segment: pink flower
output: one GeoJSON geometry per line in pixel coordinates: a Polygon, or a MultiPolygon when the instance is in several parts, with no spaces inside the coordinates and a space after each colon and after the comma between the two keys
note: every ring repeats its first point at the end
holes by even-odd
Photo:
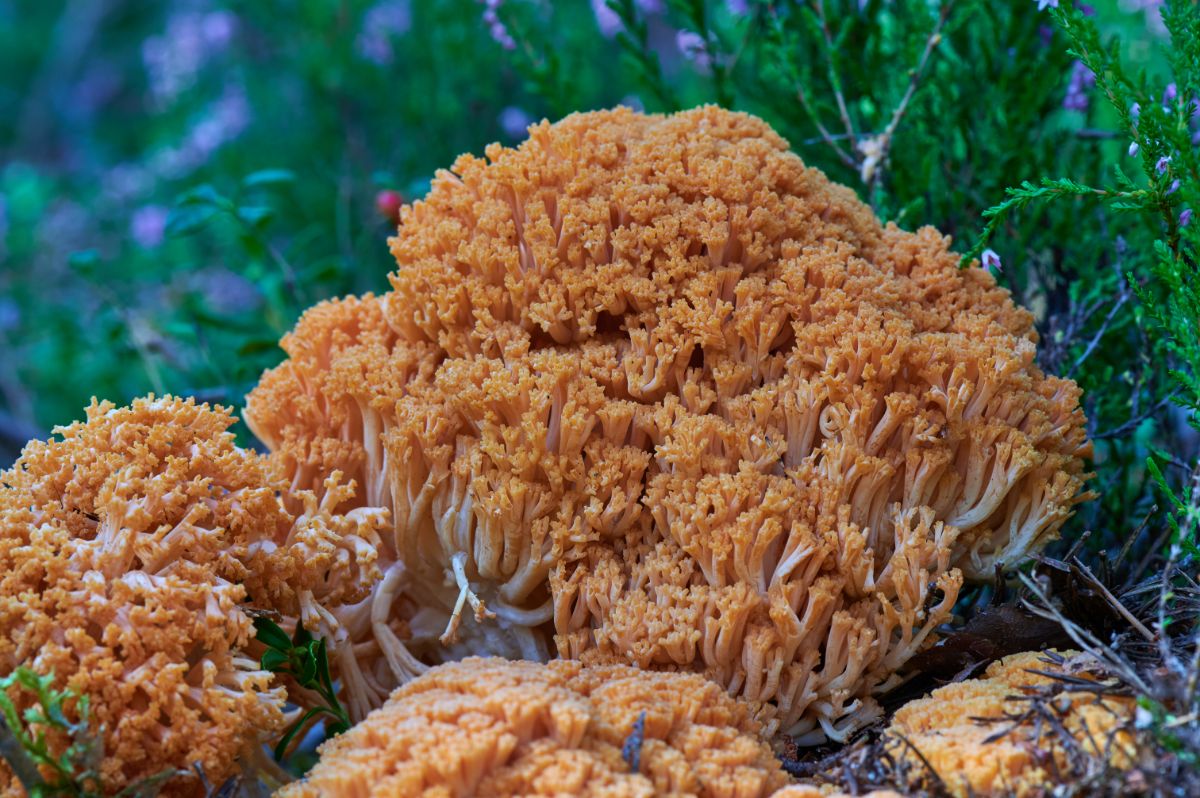
{"type": "Polygon", "coordinates": [[[989,248],[984,250],[981,255],[981,267],[989,271],[994,271],[998,272],[1002,270],[1001,260],[998,254],[993,250],[989,248]]]}

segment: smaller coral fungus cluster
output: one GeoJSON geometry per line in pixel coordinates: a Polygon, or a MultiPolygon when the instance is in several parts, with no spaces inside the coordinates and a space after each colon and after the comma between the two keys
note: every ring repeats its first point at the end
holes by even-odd
{"type": "Polygon", "coordinates": [[[1113,695],[1095,660],[1085,655],[1060,656],[1054,652],[1026,652],[992,663],[983,677],[947,685],[896,710],[886,735],[893,755],[909,761],[915,773],[932,769],[949,793],[959,798],[970,796],[1042,796],[1047,785],[1058,782],[1058,775],[1070,772],[1068,758],[1072,753],[1101,758],[1120,768],[1129,767],[1135,752],[1130,728],[1135,710],[1132,697],[1113,695]],[[1074,690],[1049,690],[1066,679],[1074,690]],[[1040,713],[1034,703],[1039,700],[1046,702],[1040,713]]]}
{"type": "MultiPolygon", "coordinates": [[[[235,447],[230,412],[170,397],[148,398],[119,409],[105,402],[88,407],[87,420],[56,431],[62,438],[31,442],[12,468],[0,474],[0,673],[26,666],[89,700],[92,728],[101,729],[103,752],[99,778],[108,794],[165,771],[201,768],[213,782],[228,776],[239,754],[254,753],[283,726],[284,692],[246,651],[254,632],[244,604],[249,595],[262,605],[296,614],[320,600],[353,600],[377,576],[368,566],[381,516],[364,513],[333,516],[310,495],[294,496],[303,512],[289,513],[280,498],[283,487],[263,456],[235,447]]],[[[6,796],[23,794],[10,772],[0,766],[0,788],[6,796]]],[[[191,792],[194,786],[179,777],[167,784],[166,794],[191,792]]],[[[19,704],[29,697],[14,690],[10,697],[19,704]]],[[[331,478],[330,497],[343,489],[331,478]]]]}
{"type": "Polygon", "coordinates": [[[347,733],[324,744],[321,760],[304,781],[284,789],[280,798],[320,798],[324,796],[463,798],[476,795],[503,798],[522,796],[585,796],[589,798],[702,798],[768,798],[789,781],[745,705],[728,696],[718,685],[697,675],[647,672],[619,664],[587,668],[574,661],[554,661],[544,665],[480,657],[440,666],[397,690],[385,705],[347,733]]]}

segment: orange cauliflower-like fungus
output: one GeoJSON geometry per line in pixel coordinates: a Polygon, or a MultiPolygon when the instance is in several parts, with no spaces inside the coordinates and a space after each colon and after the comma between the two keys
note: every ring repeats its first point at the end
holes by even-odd
{"type": "Polygon", "coordinates": [[[1039,371],[1032,318],[980,268],[959,270],[947,239],[928,227],[915,234],[880,224],[868,207],[803,163],[767,125],[754,117],[707,107],[663,117],[618,108],[536,125],[518,149],[490,146],[486,160],[466,155],[438,175],[427,198],[405,209],[391,248],[398,264],[388,294],[326,302],[309,311],[282,343],[290,358],[265,376],[248,400],[246,419],[300,488],[320,494],[326,474],[342,471],[361,487],[350,506],[388,508],[394,521],[378,555],[384,577],[368,600],[330,611],[339,624],[328,628],[352,713],[359,718],[430,664],[475,652],[542,660],[551,656],[702,672],[803,740],[840,739],[879,713],[874,698],[949,615],[963,576],[990,576],[996,563],[1015,563],[1050,540],[1081,495],[1087,446],[1076,384],[1039,371]]]}
{"type": "Polygon", "coordinates": [[[982,678],[949,684],[897,710],[885,735],[892,738],[888,745],[895,756],[908,759],[915,771],[926,772],[926,762],[955,796],[1038,796],[1046,794],[1061,774],[1069,773],[1068,745],[1088,756],[1103,757],[1117,767],[1127,767],[1136,754],[1131,729],[1135,706],[1134,698],[1079,688],[1082,680],[1096,682],[1099,688],[1108,681],[1096,669],[1096,661],[1086,656],[1048,656],[1040,651],[1012,655],[992,664],[982,678]],[[1056,720],[1050,721],[1030,711],[1029,697],[1041,689],[1056,720]],[[1055,680],[1051,673],[1071,679],[1071,690],[1044,692],[1055,680]],[[1064,741],[1064,733],[1074,740],[1064,741]]]}
{"type": "MultiPolygon", "coordinates": [[[[385,515],[362,510],[341,517],[327,508],[354,489],[329,478],[324,505],[310,494],[297,496],[305,511],[289,514],[278,497],[283,484],[264,456],[235,447],[230,412],[169,397],[149,397],[122,408],[93,403],[85,421],[55,431],[60,438],[31,442],[11,469],[0,473],[0,674],[22,666],[56,677],[56,684],[90,700],[90,728],[99,731],[105,757],[99,764],[104,790],[112,792],[168,769],[187,770],[197,763],[216,784],[232,772],[236,759],[281,729],[284,694],[244,651],[254,633],[243,604],[249,594],[262,604],[299,614],[316,601],[358,600],[380,575],[370,564],[385,515]]],[[[9,796],[23,794],[10,771],[0,766],[0,791],[9,796]]],[[[167,794],[189,794],[199,789],[195,780],[175,779],[168,784],[167,794]]],[[[28,695],[12,692],[13,700],[28,700],[28,695]]]]}
{"type": "Polygon", "coordinates": [[[647,672],[623,665],[584,667],[579,662],[558,660],[545,664],[497,659],[472,658],[434,668],[396,691],[389,700],[348,732],[323,744],[320,760],[303,781],[282,789],[280,798],[399,796],[439,798],[542,796],[587,796],[591,798],[686,798],[767,798],[789,781],[745,705],[729,697],[719,686],[695,674],[647,672]]]}

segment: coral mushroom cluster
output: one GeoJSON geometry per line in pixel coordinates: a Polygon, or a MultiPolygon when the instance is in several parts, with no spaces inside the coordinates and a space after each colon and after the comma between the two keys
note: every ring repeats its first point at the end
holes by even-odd
{"type": "Polygon", "coordinates": [[[476,653],[544,660],[552,656],[703,673],[758,708],[762,719],[807,741],[842,738],[880,713],[874,698],[949,615],[963,577],[989,576],[997,563],[1014,563],[1050,540],[1081,495],[1087,446],[1076,384],[1043,374],[1034,363],[1033,320],[981,269],[960,270],[945,238],[929,227],[913,234],[879,222],[851,193],[804,164],[764,122],[708,106],[662,118],[618,108],[536,126],[517,150],[494,146],[439,173],[427,198],[405,209],[391,247],[398,264],[389,293],[324,303],[309,311],[283,343],[290,359],[266,375],[248,400],[247,421],[289,473],[292,487],[322,496],[327,476],[340,470],[360,487],[334,509],[384,508],[393,518],[378,551],[382,578],[363,602],[328,608],[326,627],[353,715],[359,719],[430,664],[476,653]]]}
{"type": "Polygon", "coordinates": [[[1078,654],[1067,658],[1053,652],[1026,652],[992,663],[982,678],[950,684],[897,710],[886,733],[895,756],[908,759],[916,772],[932,768],[952,796],[1039,796],[1045,794],[1046,786],[1061,781],[1061,774],[1071,772],[1068,759],[1073,754],[1100,758],[1117,767],[1129,767],[1134,755],[1131,727],[1134,713],[1134,698],[1115,694],[1092,658],[1078,654]],[[1030,697],[1061,679],[1072,689],[1042,693],[1049,706],[1044,716],[1030,710],[1030,697]]]}
{"type": "Polygon", "coordinates": [[[586,796],[590,798],[689,798],[768,798],[789,781],[744,706],[727,695],[718,686],[694,674],[648,673],[623,665],[584,668],[577,662],[555,661],[545,665],[530,662],[472,658],[435,668],[396,691],[388,701],[350,731],[322,745],[321,759],[305,780],[282,790],[280,798],[317,798],[321,796],[437,796],[441,798],[543,796],[586,796]]]}
{"type": "MultiPolygon", "coordinates": [[[[148,398],[119,409],[105,402],[88,407],[87,420],[55,431],[61,438],[30,443],[12,469],[0,473],[0,673],[22,666],[56,677],[58,684],[90,700],[90,726],[101,731],[100,778],[107,795],[168,770],[186,771],[198,765],[215,784],[228,776],[239,754],[254,752],[283,725],[283,692],[245,651],[254,633],[244,606],[248,591],[259,604],[296,614],[323,601],[335,603],[359,598],[379,575],[370,565],[384,515],[365,510],[336,516],[327,507],[353,488],[330,476],[323,506],[313,495],[296,494],[303,512],[291,514],[278,498],[283,485],[262,456],[235,447],[229,412],[169,397],[148,398]]],[[[0,793],[23,795],[11,772],[0,765],[0,793]]],[[[178,778],[167,784],[166,794],[191,794],[196,782],[178,778]]],[[[58,756],[65,741],[51,739],[51,753],[58,756]]]]}

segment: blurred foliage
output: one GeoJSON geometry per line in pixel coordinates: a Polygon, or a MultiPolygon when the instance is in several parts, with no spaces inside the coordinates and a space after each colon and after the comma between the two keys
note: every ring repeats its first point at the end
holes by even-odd
{"type": "MultiPolygon", "coordinates": [[[[419,199],[434,171],[494,140],[515,144],[529,121],[622,102],[656,112],[713,101],[763,115],[808,162],[857,190],[884,217],[909,228],[932,223],[967,249],[999,260],[998,279],[1038,316],[1043,366],[1080,381],[1097,447],[1095,488],[1103,494],[1071,522],[1099,549],[1116,545],[1165,497],[1153,477],[1184,504],[1200,444],[1187,397],[1195,382],[1194,235],[1179,216],[1197,198],[1193,149],[1189,174],[1179,153],[1160,174],[1157,160],[1195,142],[1196,72],[1185,78],[1188,42],[1169,40],[1157,0],[1107,0],[1076,8],[1039,0],[573,0],[372,0],[208,1],[63,0],[38,4],[0,0],[0,463],[12,457],[20,440],[75,418],[92,394],[120,402],[150,391],[171,391],[238,406],[263,369],[283,357],[276,344],[305,307],[330,296],[384,289],[391,265],[384,240],[394,222],[396,198],[419,199]],[[1005,194],[1026,180],[1031,196],[1005,194]],[[1129,102],[1140,101],[1142,125],[1130,114],[1129,102]],[[1182,229],[1194,248],[1178,249],[1182,229]],[[1124,193],[1098,198],[1090,189],[1124,193]]],[[[1142,525],[1148,547],[1166,526],[1142,525]]]]}

